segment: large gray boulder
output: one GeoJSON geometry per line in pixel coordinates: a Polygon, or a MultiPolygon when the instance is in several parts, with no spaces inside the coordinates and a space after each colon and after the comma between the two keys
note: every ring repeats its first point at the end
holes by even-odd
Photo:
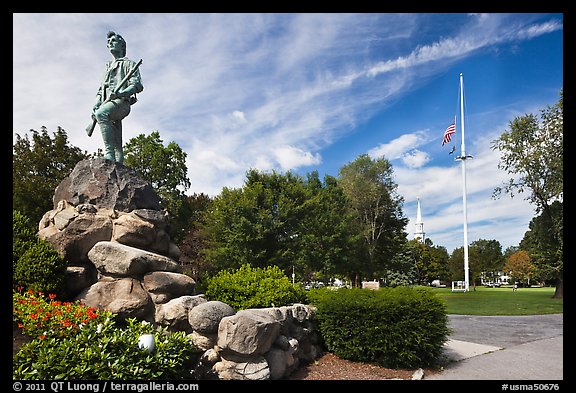
{"type": "Polygon", "coordinates": [[[123,319],[130,318],[136,318],[141,320],[154,321],[154,305],[149,295],[144,289],[139,281],[132,278],[126,277],[119,279],[109,279],[101,280],[91,286],[80,293],[76,299],[79,300],[88,307],[93,307],[97,309],[105,309],[117,314],[119,318],[123,319]]]}
{"type": "Polygon", "coordinates": [[[237,354],[244,355],[258,355],[263,354],[269,350],[279,334],[280,328],[280,324],[269,314],[263,311],[256,309],[249,309],[247,310],[242,310],[232,316],[224,317],[220,322],[218,332],[218,339],[217,344],[221,349],[231,351],[237,354]]]}
{"type": "Polygon", "coordinates": [[[150,294],[153,301],[157,304],[161,304],[166,303],[173,299],[182,296],[194,294],[195,282],[191,277],[180,273],[160,271],[155,271],[146,274],[143,278],[143,283],[144,287],[150,294]]]}
{"type": "Polygon", "coordinates": [[[95,244],[93,248],[88,253],[88,258],[96,267],[101,274],[117,276],[140,276],[152,271],[158,271],[181,272],[181,266],[168,257],[111,241],[103,241],[95,244]]]}
{"type": "Polygon", "coordinates": [[[56,188],[53,198],[54,209],[60,201],[64,200],[75,206],[81,204],[87,203],[106,208],[124,212],[129,212],[135,209],[147,209],[160,210],[160,199],[153,189],[150,183],[138,177],[134,170],[119,163],[101,158],[93,158],[80,161],[69,175],[56,188]]]}
{"type": "Polygon", "coordinates": [[[266,380],[270,379],[270,369],[266,360],[262,355],[247,358],[230,353],[220,353],[221,360],[213,365],[213,370],[218,374],[218,378],[224,380],[266,380]]]}
{"type": "Polygon", "coordinates": [[[92,205],[82,205],[74,206],[65,201],[60,201],[56,209],[46,212],[39,224],[38,237],[49,242],[70,265],[77,266],[86,266],[89,262],[87,254],[97,242],[111,239],[113,230],[113,221],[117,216],[113,210],[107,209],[98,209],[92,205]]]}
{"type": "Polygon", "coordinates": [[[220,301],[209,301],[199,305],[190,310],[188,317],[189,323],[193,330],[205,334],[217,333],[220,322],[224,317],[235,315],[235,310],[229,305],[220,301]]]}
{"type": "Polygon", "coordinates": [[[164,304],[156,304],[155,322],[161,326],[165,326],[170,330],[176,331],[179,330],[188,332],[192,330],[188,321],[188,314],[191,309],[207,301],[204,295],[187,295],[185,296],[181,296],[171,300],[164,304]]]}

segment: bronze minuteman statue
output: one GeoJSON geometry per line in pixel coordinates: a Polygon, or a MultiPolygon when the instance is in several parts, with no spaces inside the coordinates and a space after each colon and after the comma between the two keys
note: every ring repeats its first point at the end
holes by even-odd
{"type": "Polygon", "coordinates": [[[131,106],[137,101],[136,94],[142,92],[143,87],[139,70],[142,59],[137,63],[126,57],[126,43],[122,36],[110,30],[107,35],[107,45],[114,59],[107,63],[103,79],[96,96],[96,102],[92,111],[93,122],[86,129],[87,135],[91,136],[96,124],[99,124],[104,144],[104,158],[123,164],[122,135],[122,121],[130,112],[131,106]]]}

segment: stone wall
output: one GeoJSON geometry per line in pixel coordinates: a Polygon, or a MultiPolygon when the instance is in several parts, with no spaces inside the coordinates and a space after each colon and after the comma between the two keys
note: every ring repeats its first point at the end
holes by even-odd
{"type": "MultiPolygon", "coordinates": [[[[318,357],[321,351],[318,335],[313,323],[314,309],[308,305],[296,304],[291,306],[242,310],[236,313],[220,318],[216,332],[201,330],[193,330],[191,337],[195,345],[205,350],[194,372],[195,377],[202,379],[246,380],[256,380],[279,379],[287,377],[303,363],[307,363],[318,357]]],[[[192,327],[197,328],[195,315],[205,311],[193,308],[189,314],[192,327]]],[[[220,302],[206,302],[207,305],[220,302]]],[[[215,313],[211,315],[222,315],[215,313]]]]}

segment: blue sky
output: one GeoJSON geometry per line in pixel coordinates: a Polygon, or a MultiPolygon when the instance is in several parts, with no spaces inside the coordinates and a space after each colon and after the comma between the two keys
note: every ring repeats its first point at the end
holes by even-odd
{"type": "Polygon", "coordinates": [[[441,146],[442,134],[459,110],[458,95],[460,72],[464,75],[466,153],[475,157],[467,162],[468,240],[497,239],[504,248],[520,242],[535,211],[522,197],[492,199],[492,191],[510,176],[498,169],[499,155],[489,147],[515,117],[535,113],[557,102],[563,82],[563,14],[468,14],[464,13],[364,14],[335,13],[101,14],[24,14],[13,14],[13,138],[45,125],[50,133],[60,126],[67,131],[71,144],[92,153],[103,144],[97,129],[90,139],[85,133],[105,62],[112,58],[106,47],[106,32],[115,30],[127,40],[127,56],[134,60],[144,59],[141,68],[144,90],[123,123],[124,140],[158,130],[165,144],[173,140],[187,153],[188,176],[193,186],[186,193],[203,192],[215,197],[223,187],[241,187],[248,168],[306,173],[313,171],[337,177],[339,168],[365,153],[391,160],[399,193],[405,199],[404,213],[410,220],[406,230],[413,237],[417,197],[421,201],[425,235],[450,252],[463,244],[462,185],[461,165],[448,153],[453,144],[460,152],[460,123],[450,145],[441,146]]]}

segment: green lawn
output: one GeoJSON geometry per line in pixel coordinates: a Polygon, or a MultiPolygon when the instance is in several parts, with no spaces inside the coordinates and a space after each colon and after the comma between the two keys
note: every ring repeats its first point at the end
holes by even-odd
{"type": "Polygon", "coordinates": [[[471,290],[468,292],[452,292],[450,288],[433,288],[432,291],[447,302],[447,314],[478,315],[529,315],[563,313],[563,299],[552,299],[555,289],[554,287],[537,288],[520,288],[515,292],[510,288],[496,288],[476,287],[476,291],[471,290]]]}

